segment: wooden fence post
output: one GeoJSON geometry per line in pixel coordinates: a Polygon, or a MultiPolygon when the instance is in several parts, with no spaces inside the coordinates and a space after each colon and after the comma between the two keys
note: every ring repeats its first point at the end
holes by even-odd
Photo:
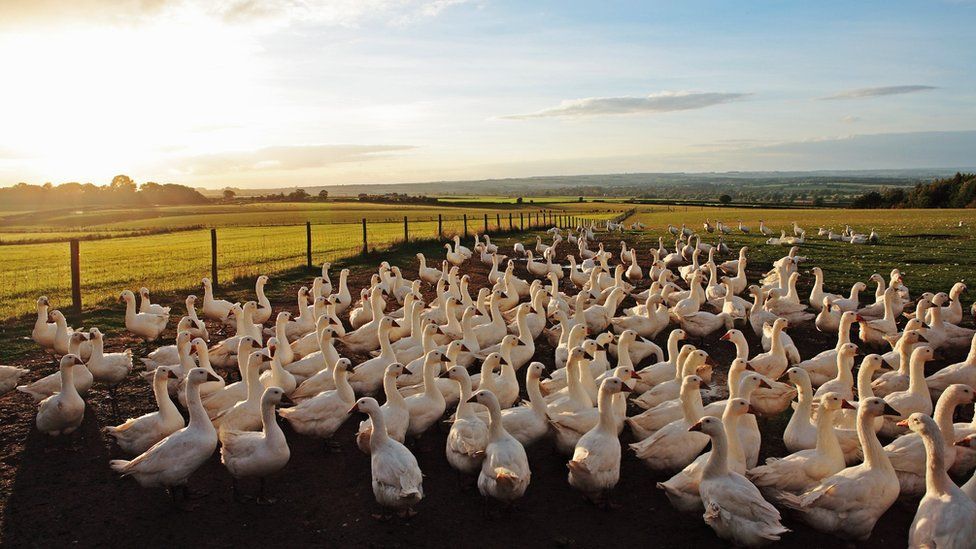
{"type": "Polygon", "coordinates": [[[488,223],[488,215],[486,212],[484,215],[484,233],[488,233],[489,232],[488,223]]]}
{"type": "Polygon", "coordinates": [[[217,257],[217,233],[215,228],[210,229],[211,243],[211,280],[213,289],[217,289],[219,285],[218,280],[217,257]]]}
{"type": "Polygon", "coordinates": [[[524,219],[523,212],[520,212],[520,230],[524,231],[525,227],[524,223],[524,219]]]}
{"type": "Polygon", "coordinates": [[[463,230],[464,238],[467,239],[468,235],[467,213],[463,214],[463,230]]]}
{"type": "Polygon", "coordinates": [[[509,212],[509,229],[511,232],[514,228],[513,221],[513,216],[512,212],[509,212]]]}
{"type": "Polygon", "coordinates": [[[443,236],[442,225],[442,215],[438,213],[438,228],[437,233],[439,239],[443,236]]]}
{"type": "Polygon", "coordinates": [[[307,267],[312,269],[312,238],[311,225],[310,221],[306,221],[306,234],[307,244],[306,251],[307,267]]]}
{"type": "Polygon", "coordinates": [[[408,220],[407,216],[404,216],[403,220],[404,226],[404,242],[408,242],[409,241],[408,228],[408,220]]]}
{"type": "Polygon", "coordinates": [[[367,228],[367,222],[366,218],[362,218],[362,226],[363,248],[363,254],[368,254],[367,228]]]}
{"type": "Polygon", "coordinates": [[[501,226],[501,222],[500,213],[496,213],[496,228],[497,232],[502,230],[501,226]]]}
{"type": "Polygon", "coordinates": [[[70,239],[71,270],[72,309],[75,314],[79,314],[82,308],[80,279],[80,260],[79,241],[76,239],[70,239]]]}

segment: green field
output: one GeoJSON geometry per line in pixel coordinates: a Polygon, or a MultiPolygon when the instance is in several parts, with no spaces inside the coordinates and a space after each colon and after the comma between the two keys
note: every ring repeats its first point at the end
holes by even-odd
{"type": "Polygon", "coordinates": [[[914,279],[917,286],[932,291],[947,291],[952,283],[969,278],[976,269],[976,235],[972,232],[976,222],[976,210],[861,210],[839,209],[782,210],[683,207],[639,206],[636,214],[624,222],[629,223],[639,220],[647,225],[644,238],[656,240],[660,236],[665,236],[665,246],[673,248],[674,237],[667,231],[668,223],[679,227],[682,223],[702,234],[704,242],[714,243],[719,233],[708,234],[703,229],[704,219],[721,220],[733,229],[732,234],[724,237],[730,247],[749,246],[751,260],[765,265],[788,252],[788,247],[765,245],[766,237],[758,237],[758,219],[764,219],[768,227],[778,232],[783,229],[790,231],[794,220],[807,231],[807,242],[801,246],[800,254],[809,258],[811,264],[823,268],[827,284],[836,292],[860,280],[866,280],[874,271],[886,276],[892,268],[899,268],[906,275],[906,283],[910,288],[914,279]],[[836,232],[842,231],[846,223],[858,232],[877,231],[881,239],[877,245],[857,245],[827,240],[826,236],[817,236],[818,227],[831,228],[836,232]],[[737,228],[739,219],[752,230],[749,235],[742,234],[737,228]]]}
{"type": "MultiPolygon", "coordinates": [[[[199,287],[201,277],[210,276],[211,246],[209,229],[192,229],[165,233],[80,242],[80,267],[83,304],[88,307],[116,298],[122,289],[146,286],[153,291],[167,291],[199,287]]],[[[304,225],[273,223],[249,225],[254,216],[264,215],[266,221],[283,210],[270,209],[263,212],[249,212],[237,218],[237,225],[232,225],[229,213],[215,214],[224,224],[207,224],[218,229],[218,278],[221,282],[279,272],[306,264],[306,229],[304,225]]],[[[70,305],[70,259],[68,242],[0,246],[4,267],[0,272],[0,320],[22,315],[34,310],[37,296],[47,295],[55,308],[70,305]]],[[[467,213],[469,233],[484,231],[486,213],[490,230],[509,230],[509,210],[379,208],[368,217],[357,203],[357,209],[349,208],[332,213],[333,219],[342,215],[372,218],[367,223],[367,240],[370,249],[381,249],[404,240],[403,214],[409,216],[408,235],[411,240],[436,238],[438,229],[437,214],[443,214],[442,230],[445,235],[464,234],[463,214],[467,213]],[[396,221],[379,221],[375,219],[392,219],[396,221]]],[[[312,251],[314,264],[346,258],[362,252],[363,242],[361,222],[312,224],[312,251]]],[[[599,211],[584,214],[593,219],[611,218],[616,212],[599,211]]],[[[515,228],[519,227],[519,210],[512,217],[515,228]]],[[[523,210],[526,226],[530,224],[529,211],[523,210]]],[[[174,224],[179,216],[171,215],[167,219],[174,224]]],[[[585,215],[575,209],[572,215],[585,215]]]]}

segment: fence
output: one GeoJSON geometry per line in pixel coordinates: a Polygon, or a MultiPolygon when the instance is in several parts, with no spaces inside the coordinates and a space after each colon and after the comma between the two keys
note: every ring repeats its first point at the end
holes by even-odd
{"type": "Polygon", "coordinates": [[[217,285],[238,279],[285,271],[304,265],[313,267],[413,241],[454,237],[471,238],[474,234],[528,231],[555,225],[568,229],[591,221],[605,221],[611,212],[573,212],[513,210],[505,213],[495,212],[384,221],[291,225],[245,226],[198,229],[145,236],[109,238],[98,240],[0,246],[4,266],[0,273],[0,318],[8,318],[32,312],[37,296],[47,295],[54,307],[76,313],[89,306],[117,298],[121,289],[146,286],[154,292],[165,292],[199,287],[201,277],[210,276],[217,285]]]}

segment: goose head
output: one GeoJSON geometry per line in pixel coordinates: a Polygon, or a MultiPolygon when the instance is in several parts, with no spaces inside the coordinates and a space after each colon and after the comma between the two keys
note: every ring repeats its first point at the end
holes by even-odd
{"type": "Polygon", "coordinates": [[[538,362],[531,362],[526,372],[526,379],[533,379],[537,380],[542,379],[547,379],[551,378],[545,367],[542,363],[538,362]]]}
{"type": "Polygon", "coordinates": [[[133,292],[129,290],[125,290],[120,293],[119,301],[127,303],[134,301],[135,297],[133,292]]]}
{"type": "Polygon", "coordinates": [[[220,378],[205,368],[198,368],[200,367],[191,369],[187,374],[186,379],[187,386],[191,386],[198,385],[207,382],[219,382],[220,378]]]}
{"type": "Polygon", "coordinates": [[[268,406],[273,407],[281,404],[286,397],[283,389],[275,386],[271,386],[266,388],[261,398],[262,407],[268,406]]]}
{"type": "Polygon", "coordinates": [[[247,356],[251,350],[261,348],[257,341],[253,338],[249,336],[243,336],[238,342],[237,354],[241,356],[247,356]]]}
{"type": "Polygon", "coordinates": [[[943,393],[941,398],[948,399],[947,401],[957,406],[960,405],[972,403],[974,399],[974,392],[972,388],[965,384],[952,384],[943,393]]]}
{"type": "Polygon", "coordinates": [[[701,432],[712,437],[720,437],[725,436],[723,423],[720,419],[712,416],[706,416],[688,428],[689,432],[701,432]]]}
{"type": "Polygon", "coordinates": [[[347,413],[350,414],[357,412],[368,414],[372,416],[380,413],[380,406],[374,398],[370,397],[362,397],[356,401],[356,402],[347,413]]]}
{"type": "Polygon", "coordinates": [[[604,379],[600,386],[599,391],[603,393],[615,394],[623,392],[631,392],[632,390],[621,378],[614,376],[604,379]]]}

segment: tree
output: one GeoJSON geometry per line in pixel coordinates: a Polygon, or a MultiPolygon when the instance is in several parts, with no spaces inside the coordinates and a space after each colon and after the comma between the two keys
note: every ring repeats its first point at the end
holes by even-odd
{"type": "Polygon", "coordinates": [[[516,202],[517,204],[521,204],[523,203],[523,199],[520,195],[520,197],[517,197],[516,202]]]}
{"type": "Polygon", "coordinates": [[[309,198],[309,194],[303,188],[299,188],[294,191],[288,194],[288,199],[295,201],[304,201],[309,198]]]}
{"type": "Polygon", "coordinates": [[[720,204],[727,205],[732,202],[732,198],[729,194],[724,194],[719,197],[720,204]]]}
{"type": "Polygon", "coordinates": [[[320,200],[325,201],[327,200],[329,195],[328,191],[323,189],[318,194],[319,201],[320,200]]]}
{"type": "Polygon", "coordinates": [[[578,202],[582,203],[583,201],[584,203],[584,198],[583,196],[579,196],[578,198],[578,202]]]}
{"type": "Polygon", "coordinates": [[[224,189],[223,192],[223,198],[228,201],[233,200],[235,199],[236,195],[235,191],[231,189],[224,189]]]}

